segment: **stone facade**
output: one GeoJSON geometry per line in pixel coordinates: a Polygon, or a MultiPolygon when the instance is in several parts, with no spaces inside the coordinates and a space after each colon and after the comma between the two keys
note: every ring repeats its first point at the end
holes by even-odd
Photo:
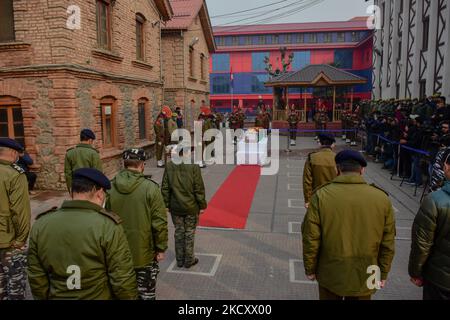
{"type": "MultiPolygon", "coordinates": [[[[164,79],[164,104],[168,105],[173,108],[177,106],[181,108],[185,117],[185,124],[188,129],[193,130],[193,121],[197,120],[200,113],[200,106],[209,105],[210,84],[209,77],[210,55],[215,49],[212,37],[212,30],[205,4],[199,11],[191,12],[192,18],[189,25],[180,26],[179,28],[163,28],[162,35],[162,44],[164,79]],[[191,73],[191,63],[193,64],[191,73]],[[198,41],[194,41],[197,37],[198,41]]],[[[174,19],[171,21],[176,21],[177,17],[177,10],[174,6],[174,19]]]]}
{"type": "Polygon", "coordinates": [[[95,145],[99,150],[107,175],[111,177],[121,168],[121,153],[128,147],[143,147],[149,149],[154,143],[153,122],[154,116],[162,106],[163,90],[161,55],[161,20],[168,20],[167,14],[160,11],[161,1],[134,0],[131,6],[129,0],[111,1],[111,24],[111,50],[105,51],[97,46],[96,1],[76,0],[14,0],[14,13],[15,41],[0,44],[0,107],[8,105],[9,101],[18,101],[21,107],[25,137],[25,146],[35,163],[32,169],[38,173],[38,187],[45,189],[65,189],[64,160],[66,150],[79,142],[80,129],[89,127],[97,134],[95,145]],[[112,100],[112,119],[114,142],[112,146],[105,147],[101,103],[106,99],[112,100]],[[136,60],[136,13],[144,16],[144,59],[136,60]],[[71,5],[78,5],[81,13],[81,30],[72,30],[66,27],[68,17],[67,8],[71,5]],[[138,102],[145,104],[145,138],[140,140],[138,102]]]}

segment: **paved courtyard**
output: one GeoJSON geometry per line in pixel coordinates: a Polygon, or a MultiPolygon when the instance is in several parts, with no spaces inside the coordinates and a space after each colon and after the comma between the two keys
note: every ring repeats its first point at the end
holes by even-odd
{"type": "MultiPolygon", "coordinates": [[[[196,240],[196,251],[200,261],[198,265],[189,270],[176,268],[175,262],[173,234],[174,230],[170,218],[169,247],[166,260],[162,263],[157,288],[157,297],[162,300],[173,299],[199,300],[204,299],[222,299],[309,300],[318,298],[317,284],[306,280],[303,269],[300,226],[306,211],[303,206],[302,173],[306,155],[317,146],[312,138],[300,138],[290,154],[280,151],[280,170],[276,176],[261,176],[254,198],[245,230],[231,230],[199,228],[196,240]]],[[[420,194],[415,198],[413,188],[408,186],[399,187],[400,182],[391,178],[389,172],[381,169],[381,164],[370,162],[365,176],[368,182],[377,184],[390,193],[396,213],[397,230],[396,255],[386,288],[376,294],[375,299],[421,299],[421,290],[411,285],[407,272],[411,226],[419,205],[420,194]]],[[[211,198],[232,170],[234,166],[224,165],[208,167],[202,171],[207,191],[207,199],[211,198]]],[[[66,196],[64,193],[42,192],[32,200],[33,215],[54,205],[59,205],[66,196]]],[[[155,163],[150,163],[145,173],[152,174],[156,182],[161,182],[163,170],[156,168],[155,163]]],[[[338,150],[343,148],[342,142],[338,142],[338,150]]],[[[286,144],[285,139],[281,144],[282,150],[286,144]]]]}

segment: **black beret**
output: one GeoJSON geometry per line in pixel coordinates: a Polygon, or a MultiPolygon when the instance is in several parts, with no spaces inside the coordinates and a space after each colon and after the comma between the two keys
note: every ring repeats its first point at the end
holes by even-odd
{"type": "Polygon", "coordinates": [[[9,138],[0,138],[0,147],[4,147],[16,150],[16,151],[21,152],[23,151],[23,146],[19,143],[13,139],[9,138]]]}
{"type": "Polygon", "coordinates": [[[318,137],[320,141],[326,140],[329,141],[333,143],[337,142],[336,141],[334,136],[330,134],[322,133],[321,135],[320,133],[318,137]]]}
{"type": "Polygon", "coordinates": [[[93,140],[97,139],[96,138],[96,137],[93,131],[89,129],[83,129],[80,134],[81,135],[93,140]]]}
{"type": "Polygon", "coordinates": [[[345,150],[340,152],[336,155],[335,160],[336,164],[338,164],[342,163],[346,161],[355,161],[359,163],[362,167],[367,167],[367,162],[364,158],[359,152],[352,150],[345,150]]]}
{"type": "Polygon", "coordinates": [[[111,184],[108,178],[100,171],[96,169],[92,168],[82,168],[74,171],[73,175],[73,179],[80,178],[84,178],[89,180],[93,182],[98,186],[107,190],[111,189],[111,184]]]}
{"type": "Polygon", "coordinates": [[[136,160],[145,161],[149,158],[145,151],[143,149],[139,149],[135,148],[133,149],[129,149],[123,152],[123,159],[126,160],[136,160]]]}

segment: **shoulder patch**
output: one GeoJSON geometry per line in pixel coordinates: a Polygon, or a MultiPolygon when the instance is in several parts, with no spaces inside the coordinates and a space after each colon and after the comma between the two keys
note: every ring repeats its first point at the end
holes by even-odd
{"type": "Polygon", "coordinates": [[[383,192],[388,196],[390,196],[388,192],[374,184],[371,184],[369,185],[383,192]]]}
{"type": "Polygon", "coordinates": [[[12,162],[11,167],[17,171],[21,174],[25,173],[25,170],[21,167],[15,163],[13,163],[12,162]]]}
{"type": "Polygon", "coordinates": [[[105,209],[102,209],[99,213],[109,218],[115,222],[116,224],[120,224],[122,223],[122,219],[116,214],[112,212],[105,209]]]}
{"type": "Polygon", "coordinates": [[[59,208],[55,206],[56,207],[53,207],[50,209],[38,214],[36,217],[36,220],[49,213],[56,211],[59,208]]]}

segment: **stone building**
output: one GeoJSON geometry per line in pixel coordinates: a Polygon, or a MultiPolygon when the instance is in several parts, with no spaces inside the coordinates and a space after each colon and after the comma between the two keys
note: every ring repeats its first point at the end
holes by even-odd
{"type": "Polygon", "coordinates": [[[163,94],[163,79],[161,59],[161,27],[173,14],[169,0],[1,0],[0,5],[0,136],[10,136],[22,142],[35,162],[34,170],[38,173],[38,186],[45,189],[65,189],[63,169],[66,150],[78,143],[80,128],[91,127],[97,135],[96,146],[99,150],[107,175],[112,176],[121,166],[121,154],[124,148],[133,146],[148,148],[154,143],[152,117],[161,109],[163,94]]]}
{"type": "Polygon", "coordinates": [[[172,19],[165,24],[162,31],[164,76],[164,102],[172,107],[177,106],[181,107],[184,111],[186,128],[192,129],[194,120],[199,116],[199,110],[202,105],[209,105],[210,84],[209,80],[210,54],[215,51],[214,36],[205,0],[170,0],[174,15],[172,19]]]}
{"type": "Polygon", "coordinates": [[[375,5],[379,8],[376,12],[380,19],[374,39],[374,59],[373,68],[374,72],[373,85],[373,92],[374,98],[421,98],[439,93],[450,99],[450,32],[450,0],[374,0],[375,5]]]}

